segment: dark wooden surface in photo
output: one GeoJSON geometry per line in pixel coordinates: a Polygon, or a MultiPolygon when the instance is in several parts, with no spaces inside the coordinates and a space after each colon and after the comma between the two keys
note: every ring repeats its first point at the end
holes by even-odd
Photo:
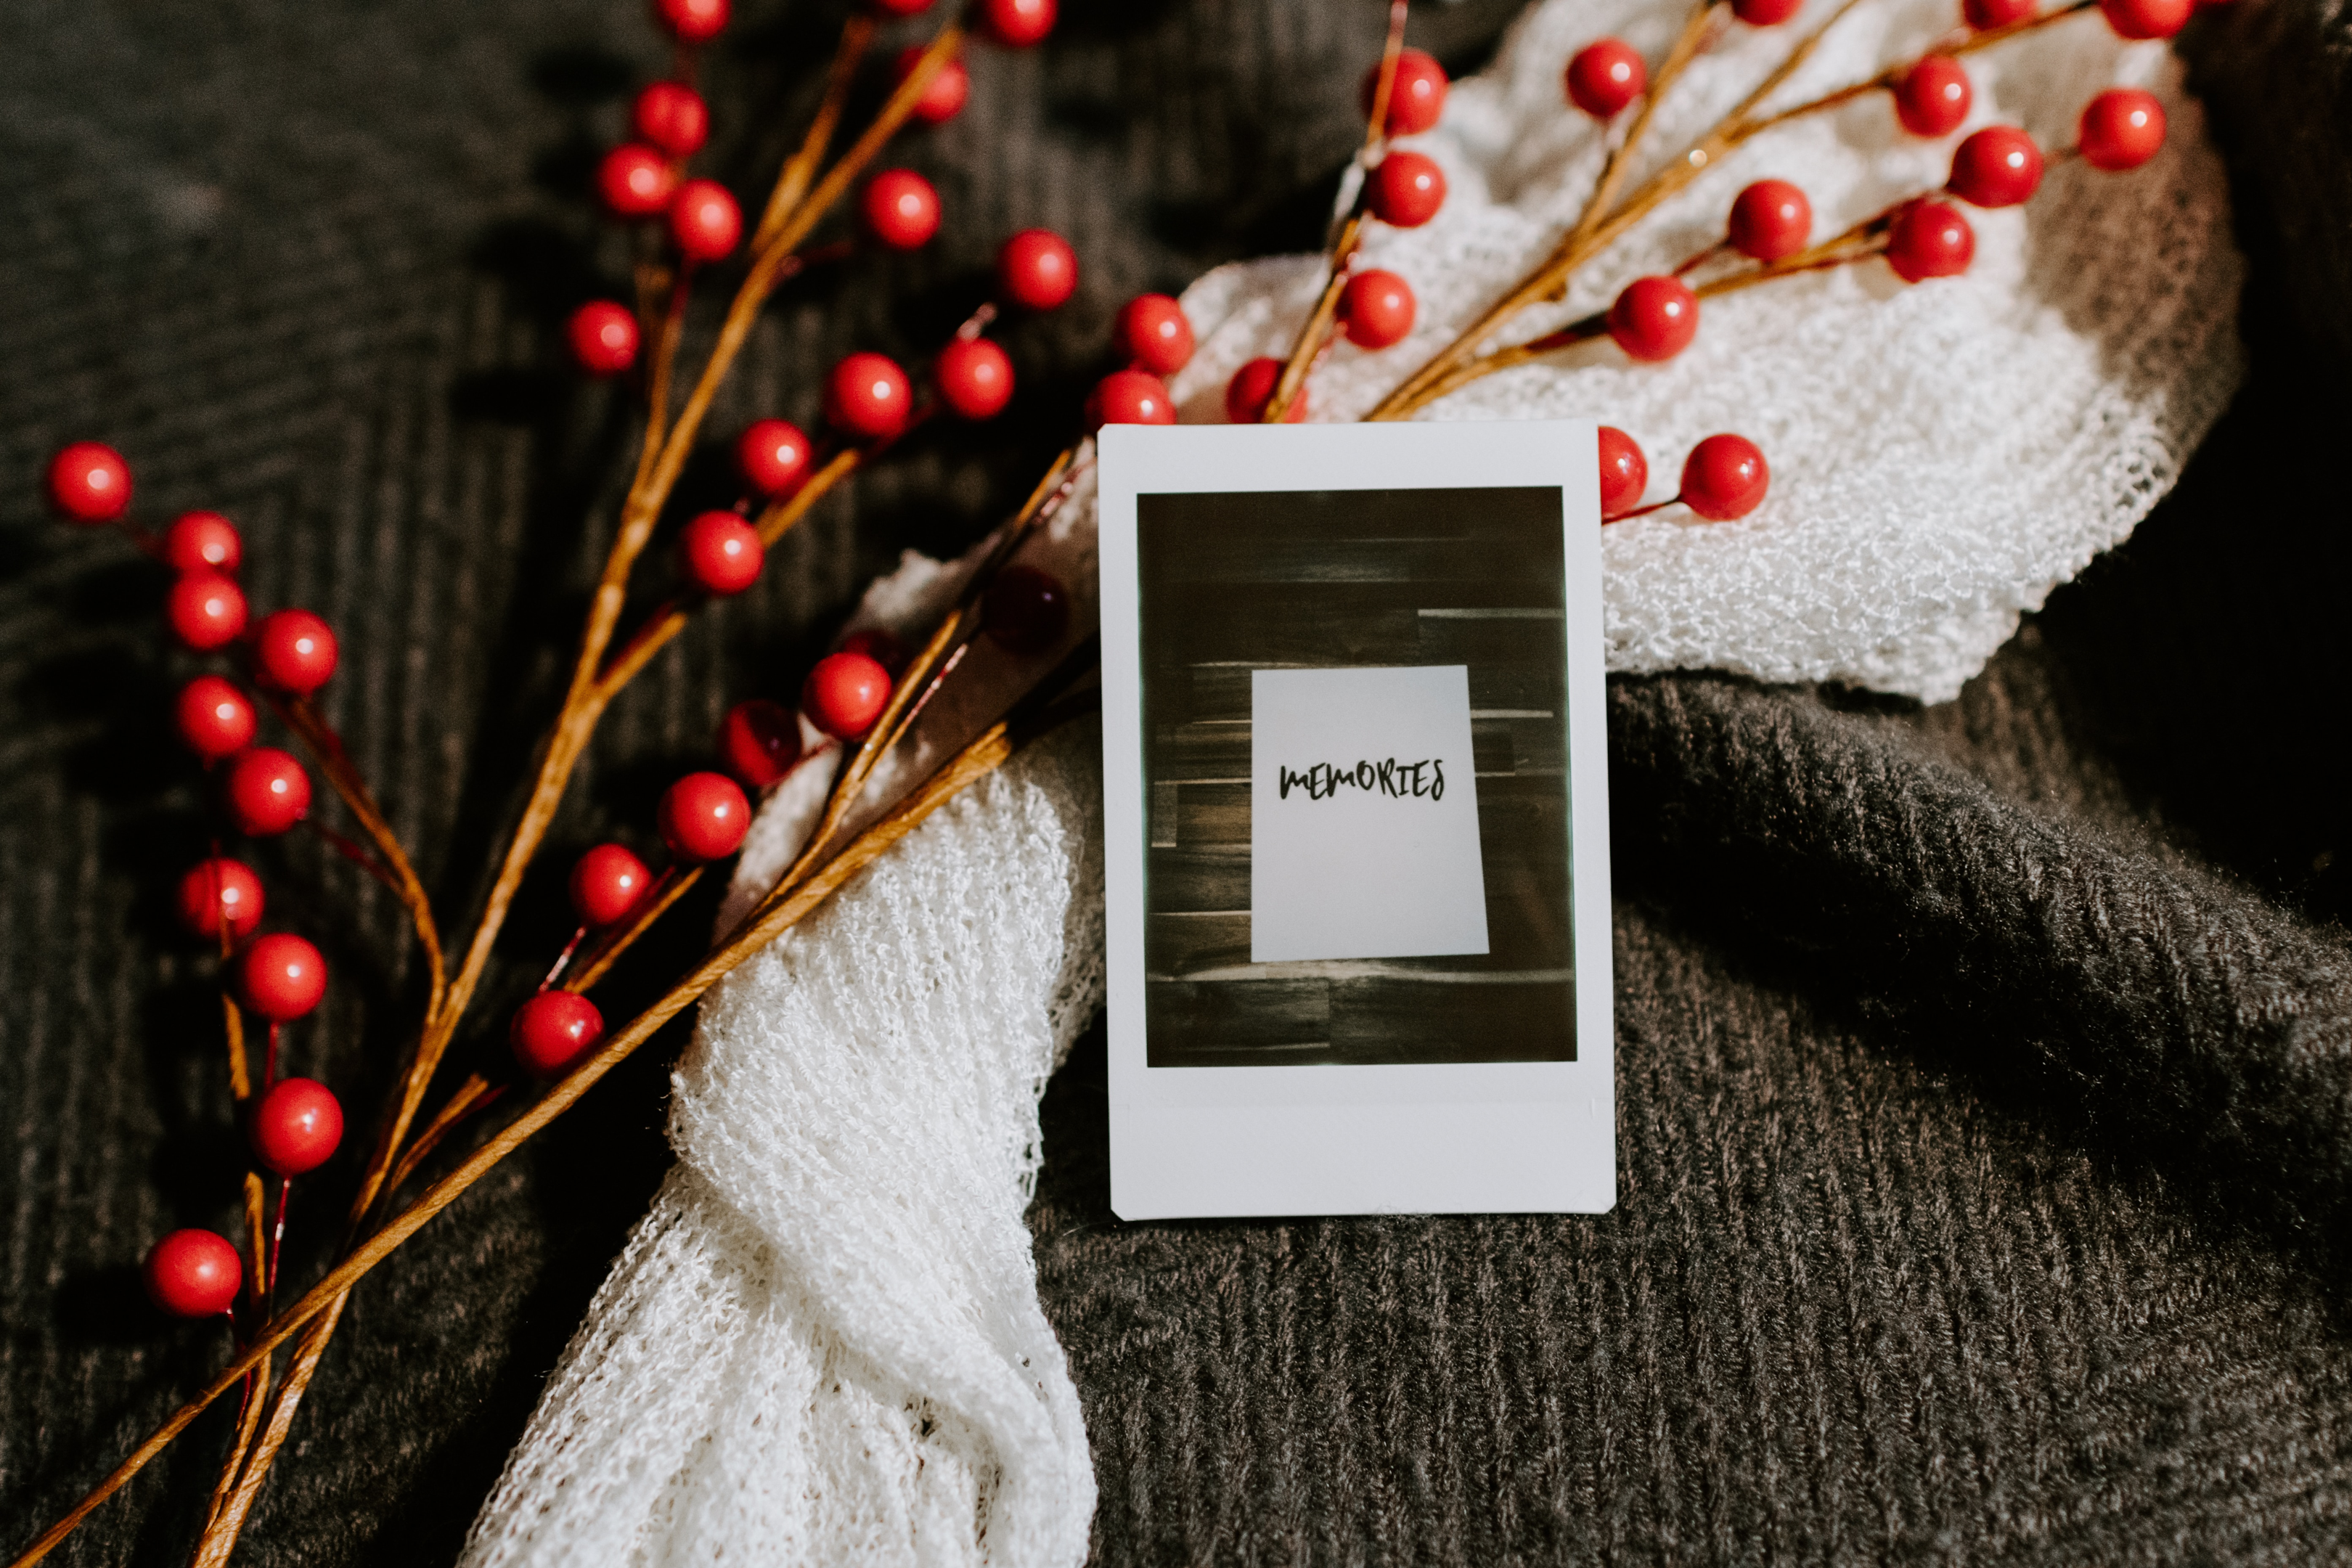
{"type": "Polygon", "coordinates": [[[1561,522],[1558,491],[1534,488],[1141,496],[1139,501],[1147,836],[1147,1028],[1153,1067],[1574,1059],[1561,522]],[[1466,664],[1490,952],[1486,955],[1252,964],[1250,956],[1251,675],[1255,669],[1466,664]]]}

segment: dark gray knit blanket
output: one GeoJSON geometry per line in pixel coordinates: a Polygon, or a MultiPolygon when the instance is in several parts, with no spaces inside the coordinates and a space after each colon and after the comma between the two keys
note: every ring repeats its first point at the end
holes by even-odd
{"type": "MultiPolygon", "coordinates": [[[[2127,544],[2057,594],[1958,701],[1937,709],[1693,674],[1612,684],[1621,1202],[1609,1216],[1120,1225],[1108,1213],[1102,1045],[1085,1043],[1046,1097],[1046,1169],[1033,1215],[1045,1300],[1077,1373],[1099,1479],[1102,1563],[2312,1563],[2352,1560],[2352,1329],[2342,1310],[2352,1197],[2352,860],[2347,858],[2346,416],[2352,411],[2352,110],[2338,0],[2241,0],[2201,16],[2182,41],[2234,172],[2253,379],[2179,488],[2127,544]]],[[[324,613],[345,649],[326,700],[446,911],[478,899],[609,530],[631,432],[622,400],[562,370],[553,324],[625,267],[580,194],[630,89],[664,63],[637,0],[12,0],[0,69],[0,1544],[13,1549],[102,1474],[224,1356],[222,1331],[163,1325],[138,1299],[134,1265],[164,1228],[230,1222],[241,1156],[220,1068],[211,962],[174,931],[170,889],[207,842],[200,784],[164,721],[187,664],[162,646],[159,578],[121,543],[47,521],[36,493],[47,452],[88,434],[130,454],[146,517],[216,506],[246,528],[254,598],[324,613]]],[[[865,581],[907,547],[955,550],[1003,515],[1075,420],[1119,302],[1233,257],[1317,245],[1385,7],[1376,0],[1065,0],[1065,24],[1036,54],[979,56],[971,109],[903,153],[940,185],[948,224],[924,254],[806,278],[770,310],[712,431],[768,413],[813,421],[823,368],[853,346],[918,354],[971,307],[997,239],[1031,223],[1069,233],[1087,268],[1079,300],[1011,338],[1025,395],[997,427],[929,430],[818,510],[751,591],[677,642],[608,718],[478,1011],[500,1019],[568,933],[561,869],[597,837],[644,834],[655,795],[742,696],[784,695],[865,581]]],[[[659,1180],[670,1035],[435,1224],[359,1293],[241,1550],[247,1564],[446,1562],[603,1273],[659,1180]]],[[[321,940],[335,974],[328,1007],[289,1035],[289,1065],[376,1104],[423,986],[394,902],[311,836],[257,851],[274,911],[321,940]]],[[[845,0],[748,0],[709,69],[722,174],[747,188],[807,110],[845,0]]],[[[56,1562],[184,1562],[227,1420],[215,1413],[95,1520],[56,1562]]],[[[355,1173],[357,1147],[296,1189],[289,1279],[321,1267],[355,1173]]],[[[1472,69],[1508,19],[1511,0],[1416,7],[1415,41],[1472,69]]],[[[685,965],[699,920],[614,976],[621,1008],[685,965]]],[[[716,441],[683,499],[730,498],[716,441]]],[[[488,1021],[458,1057],[504,1048],[488,1021]]]]}

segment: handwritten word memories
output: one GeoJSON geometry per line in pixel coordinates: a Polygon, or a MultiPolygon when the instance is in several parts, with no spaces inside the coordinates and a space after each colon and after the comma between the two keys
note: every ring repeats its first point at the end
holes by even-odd
{"type": "Polygon", "coordinates": [[[1360,760],[1351,767],[1326,763],[1314,764],[1302,773],[1278,766],[1278,798],[1286,800],[1293,787],[1303,788],[1309,800],[1328,799],[1348,787],[1396,798],[1425,798],[1434,802],[1444,798],[1445,784],[1442,759],[1433,758],[1404,763],[1392,757],[1378,761],[1360,760]]]}

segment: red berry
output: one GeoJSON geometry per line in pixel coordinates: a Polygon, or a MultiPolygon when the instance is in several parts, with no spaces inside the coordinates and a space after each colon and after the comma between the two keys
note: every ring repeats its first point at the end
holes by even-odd
{"type": "Polygon", "coordinates": [[[1622,40],[1613,37],[1598,40],[1575,55],[1566,69],[1565,85],[1569,102],[1590,116],[1605,121],[1617,114],[1647,89],[1646,66],[1639,53],[1622,40]]]}
{"type": "Polygon", "coordinates": [[[142,1278],[149,1298],[159,1310],[178,1317],[194,1319],[215,1317],[229,1310],[242,1284],[242,1265],[235,1247],[217,1235],[206,1230],[189,1228],[173,1231],[157,1242],[143,1262],[142,1278]]]}
{"type": "Polygon", "coordinates": [[[1809,238],[1812,216],[1809,200],[1799,186],[1785,181],[1768,179],[1751,183],[1738,195],[1731,211],[1727,233],[1733,247],[1749,258],[1768,262],[1777,261],[1803,250],[1809,238]]]}
{"type": "Polygon", "coordinates": [[[1068,590],[1057,578],[1037,568],[1018,563],[1003,567],[986,593],[983,607],[982,628],[991,638],[1013,653],[1031,656],[1055,647],[1066,634],[1071,618],[1068,590]]]}
{"type": "Polygon", "coordinates": [[[1090,430],[1108,425],[1174,425],[1177,417],[1171,395],[1160,378],[1139,369],[1113,372],[1101,379],[1087,398],[1086,419],[1090,430]]]}
{"type": "Polygon", "coordinates": [[[569,991],[549,990],[535,995],[516,1013],[510,1027],[510,1046],[519,1063],[536,1078],[557,1078],[593,1049],[604,1034],[601,1012],[585,997],[569,991]]]}
{"type": "Polygon", "coordinates": [[[1943,201],[1921,200],[1906,205],[1892,221],[1887,255],[1890,265],[1906,281],[1916,282],[1934,278],[1958,276],[1966,271],[1973,258],[1974,244],[1972,229],[1959,211],[1943,201]]]}
{"type": "Polygon", "coordinates": [[[313,944],[296,934],[275,932],[257,938],[246,951],[238,964],[238,989],[246,1007],[266,1018],[281,1023],[298,1019],[315,1009],[323,996],[328,978],[324,960],[313,944]]]}
{"type": "MultiPolygon", "coordinates": [[[[942,122],[959,113],[969,99],[970,80],[968,70],[959,59],[950,58],[942,63],[934,72],[918,98],[911,115],[915,119],[932,125],[942,122]]],[[[901,51],[894,63],[894,84],[905,81],[925,50],[918,45],[901,51]]]]}
{"type": "Polygon", "coordinates": [[[165,563],[177,572],[215,571],[231,574],[241,565],[242,545],[238,531],[226,518],[209,510],[193,510],[182,514],[163,532],[162,548],[165,563]]]}
{"type": "Polygon", "coordinates": [[[1754,26],[1769,26],[1781,25],[1794,16],[1801,7],[1802,0],[1733,0],[1734,14],[1741,21],[1754,26]]]}
{"type": "Polygon", "coordinates": [[[1066,301],[1076,290],[1077,282],[1077,262],[1072,248],[1065,238],[1048,229],[1034,228],[1014,234],[1000,249],[996,264],[999,289],[1011,303],[1034,310],[1052,310],[1066,301]]]}
{"type": "Polygon", "coordinates": [[[975,420],[990,418],[1003,410],[1013,393],[1013,373],[1010,359],[999,345],[984,338],[951,342],[934,363],[934,378],[942,400],[960,416],[975,420]]]}
{"type": "Polygon", "coordinates": [[[608,376],[625,371],[635,362],[640,347],[640,330],[635,315],[615,300],[593,300],[581,306],[566,323],[566,342],[576,363],[591,375],[608,376]]]}
{"type": "Polygon", "coordinates": [[[306,815],[311,799],[311,785],[299,762],[282,750],[257,746],[242,752],[227,765],[221,784],[225,806],[236,830],[250,836],[270,836],[289,830],[306,815]]]}
{"type": "Polygon", "coordinates": [[[744,430],[736,446],[736,464],[748,483],[762,496],[772,498],[793,489],[806,475],[811,460],[811,445],[805,434],[788,421],[771,418],[757,421],[744,430]]]}
{"type": "Polygon", "coordinates": [[[681,532],[677,548],[681,572],[698,590],[724,597],[745,591],[757,580],[764,562],[764,547],[754,527],[732,511],[709,510],[695,516],[681,532]]]}
{"type": "Polygon", "coordinates": [[[1375,268],[1355,273],[1343,289],[1339,310],[1348,341],[1369,350],[1382,350],[1402,340],[1411,331],[1416,317],[1418,301],[1406,279],[1392,272],[1375,268]]]}
{"type": "Polygon", "coordinates": [[[335,1096],[322,1084],[306,1078],[286,1078],[265,1091],[252,1111],[247,1130],[249,1144],[257,1161],[273,1173],[289,1178],[307,1173],[326,1163],[339,1146],[343,1131],[343,1116],[335,1096]]]}
{"type": "Polygon", "coordinates": [[[876,9],[888,15],[899,16],[909,16],[919,15],[929,8],[935,0],[869,0],[876,9]]]}
{"type": "Polygon", "coordinates": [[[597,193],[609,212],[624,219],[642,219],[658,216],[666,209],[677,187],[677,177],[672,164],[656,149],[640,143],[625,143],[610,151],[600,163],[596,176],[597,193]]]}
{"type": "Polygon", "coordinates": [[[2116,89],[2104,91],[2093,98],[2081,115],[2078,143],[2085,162],[2102,171],[2119,172],[2138,167],[2152,158],[2163,144],[2167,121],[2161,103],[2151,94],[2137,89],[2116,89]]]}
{"type": "Polygon", "coordinates": [[[2100,0],[2100,8],[2116,36],[2130,40],[2169,38],[2181,30],[2194,8],[2195,0],[2100,0]]]}
{"type": "Polygon", "coordinates": [[[1911,68],[1895,88],[1895,110],[1901,126],[1913,135],[1932,139],[1947,135],[1965,120],[1973,100],[1969,78],[1958,62],[1946,56],[1927,56],[1911,68]]]}
{"type": "Polygon", "coordinates": [[[1956,150],[1948,189],[1962,199],[1984,209],[2021,205],[2036,192],[2043,172],[2043,158],[2029,135],[2019,128],[1990,125],[1969,134],[1956,150]]]}
{"type": "Polygon", "coordinates": [[[709,139],[709,111],[702,97],[691,88],[678,82],[664,80],[653,83],[639,92],[633,108],[633,127],[640,139],[677,159],[686,159],[702,148],[709,139]]]}
{"type": "Polygon", "coordinates": [[[1434,216],[1444,202],[1447,184],[1442,170],[1434,161],[1415,152],[1391,152],[1370,174],[1367,204],[1373,216],[1395,227],[1418,227],[1434,216]]]}
{"type": "Polygon", "coordinates": [[[895,437],[904,429],[911,410],[911,386],[906,374],[893,361],[879,353],[862,352],[847,355],[835,366],[827,384],[826,413],[827,421],[852,437],[866,439],[882,439],[895,437]]]}
{"type": "Polygon", "coordinates": [[[1160,377],[1173,374],[1188,363],[1196,346],[1193,331],[1178,300],[1163,294],[1147,293],[1131,300],[1120,311],[1114,328],[1114,351],[1135,367],[1160,377]]]}
{"type": "Polygon", "coordinates": [[[78,441],[66,446],[53,457],[46,477],[50,503],[67,519],[85,525],[114,521],[127,510],[131,492],[131,478],[125,459],[110,447],[93,441],[78,441]]]}
{"type": "Polygon", "coordinates": [[[262,917],[265,906],[263,889],[257,875],[241,862],[226,858],[215,858],[201,861],[183,877],[177,890],[178,911],[183,924],[195,935],[217,939],[225,921],[233,939],[240,940],[251,931],[262,917]]]}
{"type": "Polygon", "coordinates": [[[683,862],[706,862],[734,853],[750,829],[751,811],[743,791],[732,779],[714,772],[698,772],[680,778],[664,793],[657,810],[657,829],[673,854],[683,862]]]}
{"type": "Polygon", "coordinates": [[[730,709],[722,721],[718,736],[718,750],[726,769],[748,789],[763,789],[791,773],[800,755],[800,728],[797,717],[780,704],[764,699],[751,699],[730,709]]]}
{"type": "MultiPolygon", "coordinates": [[[[1432,129],[1441,119],[1449,84],[1446,72],[1433,57],[1418,48],[1406,48],[1400,53],[1388,107],[1385,130],[1388,136],[1413,135],[1432,129]]],[[[1365,74],[1360,96],[1361,112],[1369,118],[1378,86],[1380,67],[1376,64],[1365,74]]]]}
{"type": "Polygon", "coordinates": [[[1697,296],[1679,279],[1663,275],[1638,279],[1621,292],[1607,313],[1608,333],[1631,358],[1646,363],[1659,363],[1675,357],[1692,342],[1698,328],[1700,312],[1697,296]]]}
{"type": "Polygon", "coordinates": [[[256,626],[252,649],[257,679],[267,688],[306,697],[326,684],[338,666],[338,645],[334,635],[323,620],[307,610],[287,609],[267,616],[256,626]]]}
{"type": "Polygon", "coordinates": [[[887,631],[877,627],[870,627],[852,634],[844,639],[840,650],[863,654],[881,664],[895,676],[906,660],[905,649],[897,637],[887,631]]]}
{"type": "Polygon", "coordinates": [[[881,662],[866,654],[843,650],[820,660],[808,676],[802,692],[802,710],[819,731],[848,742],[862,739],[880,717],[892,694],[893,679],[881,662]]]}
{"type": "Polygon", "coordinates": [[[1604,522],[1638,505],[1648,483],[1648,468],[1644,453],[1630,436],[1613,426],[1599,426],[1601,510],[1604,522]]]}
{"type": "Polygon", "coordinates": [[[908,250],[918,248],[933,237],[940,224],[940,208],[937,192],[929,181],[910,170],[894,169],[877,174],[865,188],[861,201],[861,215],[866,230],[882,244],[892,248],[908,250]]]}
{"type": "Polygon", "coordinates": [[[257,722],[253,704],[231,681],[215,675],[203,675],[193,679],[181,690],[175,705],[175,726],[184,742],[208,763],[236,753],[251,742],[257,722]]]}
{"type": "Polygon", "coordinates": [[[2032,16],[2036,9],[2037,0],[1963,0],[1963,16],[1969,26],[1979,31],[1987,31],[2008,26],[2032,16]]]}
{"type": "Polygon", "coordinates": [[[1769,486],[1769,470],[1762,452],[1751,442],[1737,435],[1720,434],[1703,438],[1689,454],[1683,471],[1680,499],[1690,510],[1710,521],[1731,521],[1749,514],[1763,501],[1769,486]]]}
{"type": "Polygon", "coordinates": [[[671,237],[682,255],[693,261],[714,262],[730,255],[741,237],[741,213],[732,195],[714,181],[696,179],[680,185],[667,210],[671,237]]]}
{"type": "Polygon", "coordinates": [[[1050,33],[1057,16],[1057,0],[978,0],[974,8],[979,30],[1003,47],[1021,48],[1036,45],[1050,33]]]}
{"type": "Polygon", "coordinates": [[[570,900],[583,923],[593,927],[613,925],[630,914],[652,882],[652,875],[638,857],[621,845],[607,843],[592,847],[577,861],[569,879],[570,900]]]}
{"type": "MultiPolygon", "coordinates": [[[[1262,423],[1264,412],[1276,389],[1284,368],[1282,361],[1264,355],[1244,363],[1229,381],[1224,400],[1228,422],[1239,424],[1262,423]]],[[[1283,423],[1299,423],[1305,419],[1308,404],[1307,387],[1302,381],[1284,415],[1283,423]]]]}
{"type": "Polygon", "coordinates": [[[248,616],[245,597],[234,580],[219,573],[204,571],[186,573],[177,579],[167,593],[164,616],[173,632],[186,647],[196,651],[209,651],[233,642],[245,629],[248,616]]]}
{"type": "Polygon", "coordinates": [[[730,0],[654,0],[653,9],[656,20],[685,43],[704,43],[715,37],[726,25],[730,12],[730,0]]]}

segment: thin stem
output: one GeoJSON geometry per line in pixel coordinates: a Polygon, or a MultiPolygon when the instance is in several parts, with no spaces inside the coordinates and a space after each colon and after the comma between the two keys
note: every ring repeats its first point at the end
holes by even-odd
{"type": "Polygon", "coordinates": [[[1570,236],[1571,244],[1591,232],[1603,218],[1632,170],[1633,161],[1668,90],[1710,41],[1729,10],[1729,0],[1703,0],[1691,14],[1644,93],[1642,105],[1627,132],[1612,149],[1594,189],[1570,236]]]}
{"type": "Polygon", "coordinates": [[[563,989],[576,993],[586,993],[609,971],[617,959],[693,887],[705,868],[698,865],[682,869],[673,866],[666,870],[625,920],[609,930],[574,973],[563,983],[563,989]]]}
{"type": "Polygon", "coordinates": [[[470,1075],[414,1139],[386,1183],[385,1192],[396,1192],[434,1148],[467,1117],[486,1108],[505,1093],[507,1084],[494,1084],[479,1073],[470,1075]]]}
{"type": "Polygon", "coordinates": [[[538,989],[541,994],[553,987],[590,932],[591,928],[583,922],[577,927],[542,980],[538,989]]]}
{"type": "Polygon", "coordinates": [[[856,68],[872,37],[876,21],[862,9],[854,13],[845,23],[817,112],[799,149],[785,163],[752,238],[752,249],[762,248],[780,228],[803,195],[838,126],[855,79],[856,68]]]}

